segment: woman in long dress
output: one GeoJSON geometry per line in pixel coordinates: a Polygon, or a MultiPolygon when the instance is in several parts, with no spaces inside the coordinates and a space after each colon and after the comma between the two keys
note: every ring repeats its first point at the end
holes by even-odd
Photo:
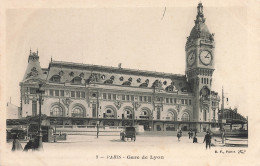
{"type": "Polygon", "coordinates": [[[18,138],[18,135],[17,134],[13,136],[13,140],[12,151],[23,151],[23,148],[18,138]]]}

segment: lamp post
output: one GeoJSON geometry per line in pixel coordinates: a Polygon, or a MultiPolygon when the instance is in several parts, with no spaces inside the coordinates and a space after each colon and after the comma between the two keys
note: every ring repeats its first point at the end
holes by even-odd
{"type": "Polygon", "coordinates": [[[99,93],[97,89],[97,96],[96,94],[97,102],[96,100],[97,104],[96,106],[97,108],[96,107],[97,112],[97,139],[99,135],[99,93]]]}
{"type": "Polygon", "coordinates": [[[56,129],[57,121],[58,120],[54,119],[55,129],[54,138],[54,142],[58,141],[56,139],[57,134],[56,136],[56,129]]]}
{"type": "Polygon", "coordinates": [[[155,111],[155,86],[153,86],[153,110],[151,114],[152,122],[152,127],[151,125],[152,132],[154,129],[154,125],[153,121],[154,117],[153,114],[155,111]]]}
{"type": "Polygon", "coordinates": [[[135,110],[136,104],[135,106],[135,101],[133,101],[132,105],[133,103],[133,107],[132,120],[132,125],[134,128],[135,124],[134,126],[135,114],[135,110]]]}
{"type": "Polygon", "coordinates": [[[99,135],[99,121],[97,121],[97,139],[99,135]]]}
{"type": "Polygon", "coordinates": [[[37,94],[39,94],[39,133],[38,138],[39,136],[38,141],[39,141],[38,144],[37,150],[41,151],[42,150],[43,150],[42,140],[42,136],[41,121],[41,111],[42,99],[42,95],[45,91],[45,89],[44,91],[42,87],[43,83],[42,85],[40,82],[39,87],[37,90],[37,94]]]}

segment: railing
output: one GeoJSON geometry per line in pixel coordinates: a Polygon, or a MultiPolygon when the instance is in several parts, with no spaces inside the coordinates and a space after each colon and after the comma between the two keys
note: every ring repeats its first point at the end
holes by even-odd
{"type": "MultiPolygon", "coordinates": [[[[97,127],[98,126],[88,125],[56,125],[56,130],[57,129],[66,129],[64,130],[69,129],[96,129],[97,127]]],[[[100,129],[120,129],[124,128],[124,126],[99,126],[100,129]]],[[[50,125],[54,127],[55,127],[55,125],[50,125]]]]}
{"type": "Polygon", "coordinates": [[[126,119],[133,119],[133,116],[132,115],[128,115],[127,117],[126,115],[126,119]]]}
{"type": "Polygon", "coordinates": [[[115,118],[115,116],[113,115],[104,115],[104,118],[115,118]]]}
{"type": "Polygon", "coordinates": [[[166,120],[174,120],[174,118],[172,117],[166,117],[166,120]]]}
{"type": "Polygon", "coordinates": [[[148,121],[149,117],[150,116],[139,116],[140,119],[147,119],[148,121]]]}

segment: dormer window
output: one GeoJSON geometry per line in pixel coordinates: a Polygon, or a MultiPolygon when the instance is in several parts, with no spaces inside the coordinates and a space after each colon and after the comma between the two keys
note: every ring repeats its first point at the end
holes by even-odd
{"type": "Polygon", "coordinates": [[[106,78],[105,75],[102,75],[101,78],[103,80],[106,78]]]}
{"type": "Polygon", "coordinates": [[[84,73],[82,73],[79,75],[82,79],[84,77],[84,73]]]}
{"type": "Polygon", "coordinates": [[[61,77],[59,75],[55,75],[51,77],[53,78],[49,79],[54,82],[59,83],[61,81],[61,77]]]}
{"type": "Polygon", "coordinates": [[[69,76],[70,75],[72,77],[74,77],[74,72],[70,72],[69,76]]]}
{"type": "Polygon", "coordinates": [[[80,77],[75,77],[72,81],[73,84],[81,84],[82,78],[80,77]]]}
{"type": "Polygon", "coordinates": [[[59,74],[61,76],[63,76],[64,72],[62,71],[60,71],[59,74]]]}

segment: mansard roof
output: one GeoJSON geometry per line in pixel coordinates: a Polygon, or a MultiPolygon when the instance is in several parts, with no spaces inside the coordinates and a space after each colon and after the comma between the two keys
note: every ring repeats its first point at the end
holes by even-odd
{"type": "Polygon", "coordinates": [[[186,80],[186,76],[184,75],[179,74],[175,74],[160,72],[151,71],[141,70],[114,67],[97,65],[87,64],[80,63],[76,63],[60,61],[51,61],[49,65],[49,70],[51,67],[55,67],[63,69],[65,68],[82,70],[95,71],[102,72],[106,72],[119,74],[123,74],[141,76],[156,77],[172,79],[185,80],[186,80]]]}
{"type": "Polygon", "coordinates": [[[49,64],[48,71],[43,70],[47,76],[46,81],[53,83],[70,83],[73,85],[83,85],[93,83],[108,85],[124,86],[133,87],[150,88],[154,87],[160,89],[164,89],[172,93],[176,92],[180,90],[184,92],[189,86],[185,75],[165,73],[152,71],[138,70],[124,68],[95,65],[68,62],[60,61],[51,61],[49,64]],[[166,87],[171,84],[176,86],[170,89],[166,87]]]}

